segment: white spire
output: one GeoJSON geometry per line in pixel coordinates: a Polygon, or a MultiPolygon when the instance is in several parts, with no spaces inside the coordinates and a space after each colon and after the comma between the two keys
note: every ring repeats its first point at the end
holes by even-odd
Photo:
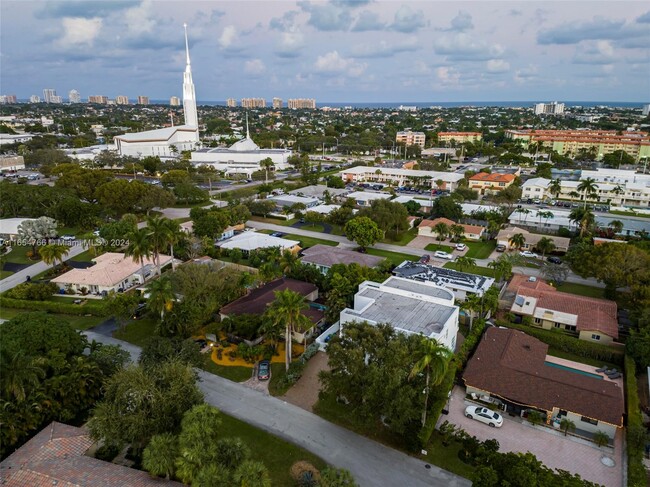
{"type": "Polygon", "coordinates": [[[249,125],[248,120],[248,112],[246,112],[246,138],[249,139],[250,139],[249,125]]]}
{"type": "Polygon", "coordinates": [[[187,24],[183,24],[185,33],[186,57],[187,65],[183,77],[183,99],[184,119],[185,125],[197,128],[196,135],[196,141],[198,141],[198,119],[196,101],[195,90],[192,78],[187,31],[187,24]]]}
{"type": "Polygon", "coordinates": [[[185,22],[183,25],[185,34],[186,54],[186,70],[190,70],[190,59],[188,42],[187,31],[187,25],[185,22]]]}

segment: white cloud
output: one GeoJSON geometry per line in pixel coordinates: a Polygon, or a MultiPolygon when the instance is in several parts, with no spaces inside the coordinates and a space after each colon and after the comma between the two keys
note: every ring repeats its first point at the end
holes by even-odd
{"type": "Polygon", "coordinates": [[[234,25],[227,25],[223,30],[221,35],[218,40],[218,44],[222,49],[226,49],[230,48],[233,44],[237,37],[237,31],[234,25]]]}
{"type": "Polygon", "coordinates": [[[326,74],[339,74],[346,73],[352,77],[356,77],[361,76],[367,67],[367,63],[357,63],[353,60],[344,58],[335,50],[318,57],[314,65],[315,71],[326,74]]]}
{"type": "Polygon", "coordinates": [[[91,46],[99,34],[102,27],[102,18],[92,18],[88,19],[79,17],[62,19],[63,35],[58,42],[59,46],[65,48],[75,46],[84,45],[91,46]]]}
{"type": "Polygon", "coordinates": [[[501,59],[492,59],[486,62],[486,68],[489,73],[503,73],[509,71],[510,67],[508,62],[501,59]]]}
{"type": "Polygon", "coordinates": [[[436,69],[436,75],[441,84],[446,85],[458,85],[460,78],[460,73],[455,68],[443,66],[436,69]]]}
{"type": "Polygon", "coordinates": [[[497,44],[490,45],[484,41],[476,39],[472,36],[466,33],[458,33],[451,35],[445,35],[440,37],[434,41],[434,49],[437,54],[444,55],[450,60],[485,61],[502,57],[505,51],[501,45],[497,44]]]}
{"type": "Polygon", "coordinates": [[[534,80],[538,77],[538,67],[533,64],[529,64],[528,66],[520,69],[515,72],[514,80],[518,83],[524,84],[534,80]]]}
{"type": "Polygon", "coordinates": [[[126,23],[128,34],[133,37],[138,37],[145,33],[149,33],[153,31],[156,25],[151,9],[152,4],[150,0],[145,0],[140,4],[127,10],[124,14],[124,20],[126,23]]]}
{"type": "Polygon", "coordinates": [[[599,40],[597,41],[585,41],[579,44],[576,49],[573,60],[574,64],[588,64],[605,65],[610,64],[616,61],[615,50],[611,42],[607,40],[599,40]]]}
{"type": "Polygon", "coordinates": [[[246,73],[254,75],[258,75],[262,73],[266,70],[266,67],[262,60],[258,59],[251,59],[253,60],[246,61],[244,69],[246,73]]]}
{"type": "Polygon", "coordinates": [[[352,48],[351,55],[358,58],[383,58],[390,57],[396,54],[404,52],[411,52],[420,48],[417,38],[415,36],[411,36],[403,41],[391,42],[384,40],[378,42],[362,44],[358,44],[352,48]]]}

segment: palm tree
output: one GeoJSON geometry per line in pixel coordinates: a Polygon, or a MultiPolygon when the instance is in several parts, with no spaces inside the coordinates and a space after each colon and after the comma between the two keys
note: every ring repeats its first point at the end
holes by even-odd
{"type": "Polygon", "coordinates": [[[438,234],[437,239],[440,242],[444,240],[447,236],[449,232],[449,227],[446,223],[442,222],[438,222],[433,228],[433,231],[438,234]]]}
{"type": "Polygon", "coordinates": [[[125,251],[125,255],[132,258],[134,262],[140,262],[141,267],[142,284],[146,281],[144,270],[144,260],[150,258],[152,254],[152,247],[149,230],[145,228],[141,228],[129,234],[128,239],[129,243],[125,251]]]}
{"type": "Polygon", "coordinates": [[[312,324],[308,318],[302,313],[308,306],[303,296],[289,289],[275,292],[275,300],[269,307],[267,311],[269,319],[278,323],[283,323],[285,327],[285,365],[287,371],[292,360],[292,334],[294,330],[299,331],[303,331],[309,328],[312,324]]]}
{"type": "Polygon", "coordinates": [[[144,469],[154,476],[164,476],[168,481],[175,474],[175,461],[179,453],[178,440],[176,436],[170,433],[164,433],[153,436],[148,445],[143,452],[142,465],[144,469]]]}
{"type": "Polygon", "coordinates": [[[461,241],[460,240],[464,234],[465,230],[463,226],[458,224],[452,224],[449,229],[449,232],[452,238],[453,239],[457,241],[461,241]]]}
{"type": "Polygon", "coordinates": [[[586,209],[587,198],[597,195],[598,185],[595,179],[589,177],[581,180],[577,187],[577,191],[582,192],[584,199],[584,206],[586,209]]]}
{"type": "Polygon", "coordinates": [[[593,439],[599,448],[608,444],[610,440],[610,438],[608,434],[604,432],[599,430],[594,434],[593,439]]]}
{"type": "Polygon", "coordinates": [[[183,239],[184,235],[181,230],[180,225],[176,220],[166,219],[162,221],[164,221],[168,235],[168,241],[170,248],[170,254],[172,261],[172,271],[175,271],[176,266],[174,260],[174,245],[178,243],[183,239]]]}
{"type": "Polygon", "coordinates": [[[236,487],[271,487],[271,482],[267,468],[262,462],[250,460],[246,460],[239,465],[236,469],[233,476],[236,487]]]}
{"type": "Polygon", "coordinates": [[[488,267],[492,268],[494,270],[495,278],[500,282],[503,278],[508,279],[512,273],[512,269],[513,265],[510,259],[500,257],[492,262],[488,263],[488,267]]]}
{"type": "Polygon", "coordinates": [[[291,273],[295,269],[299,262],[298,258],[295,253],[288,250],[285,250],[279,260],[279,265],[281,270],[284,275],[291,273]]]}
{"type": "Polygon", "coordinates": [[[172,283],[169,277],[164,276],[150,282],[147,287],[147,291],[150,296],[148,302],[148,307],[156,312],[160,313],[161,321],[164,317],[164,314],[172,309],[175,298],[172,287],[172,283]]]}
{"type": "MultiPolygon", "coordinates": [[[[619,184],[618,183],[612,191],[612,192],[618,196],[625,193],[625,189],[619,184]]],[[[622,207],[624,204],[625,200],[626,199],[622,198],[620,204],[622,207]]]]}
{"type": "Polygon", "coordinates": [[[546,253],[550,253],[554,250],[556,246],[552,239],[547,237],[542,237],[544,238],[540,239],[536,246],[537,250],[541,252],[543,260],[546,253]]]}
{"type": "Polygon", "coordinates": [[[558,179],[553,179],[549,184],[548,189],[550,193],[554,195],[556,199],[557,199],[562,189],[561,185],[561,181],[558,179]]]}
{"type": "Polygon", "coordinates": [[[166,218],[157,216],[147,217],[147,229],[149,233],[152,249],[157,268],[157,274],[161,275],[160,253],[166,249],[170,243],[171,239],[170,232],[170,228],[166,218]]]}
{"type": "Polygon", "coordinates": [[[64,258],[69,252],[69,247],[65,245],[55,244],[48,244],[40,247],[39,251],[42,261],[49,265],[58,263],[57,261],[62,264],[64,258]]]}
{"type": "Polygon", "coordinates": [[[595,222],[595,218],[593,214],[589,209],[583,208],[575,208],[570,212],[569,216],[569,220],[576,223],[580,230],[580,237],[582,237],[586,231],[587,231],[592,227],[595,222]]]}
{"type": "Polygon", "coordinates": [[[573,200],[581,198],[580,197],[580,193],[579,193],[576,191],[572,191],[568,193],[568,197],[569,195],[573,200]]]}
{"type": "Polygon", "coordinates": [[[524,245],[526,240],[524,235],[520,233],[517,233],[510,237],[509,241],[508,241],[510,245],[516,249],[521,249],[524,245]]]}
{"type": "Polygon", "coordinates": [[[470,319],[469,328],[471,332],[473,325],[474,313],[481,309],[482,304],[481,299],[478,295],[474,294],[467,294],[465,300],[461,304],[461,308],[467,311],[470,319]]]}
{"type": "Polygon", "coordinates": [[[524,215],[523,223],[525,226],[527,218],[527,217],[531,212],[532,211],[526,208],[519,208],[515,211],[524,215]]]}
{"type": "Polygon", "coordinates": [[[260,167],[264,169],[265,173],[265,184],[268,184],[268,171],[275,166],[270,156],[266,158],[261,160],[260,163],[260,167]]]}
{"type": "Polygon", "coordinates": [[[614,220],[610,222],[608,226],[612,229],[615,234],[621,233],[624,227],[624,224],[619,220],[614,220]]]}
{"type": "Polygon", "coordinates": [[[457,271],[463,272],[466,270],[470,270],[476,267],[476,260],[470,257],[465,256],[461,256],[456,258],[455,262],[457,271]]]}
{"type": "Polygon", "coordinates": [[[541,220],[543,217],[546,221],[547,220],[554,217],[554,216],[553,212],[549,211],[545,211],[539,210],[537,211],[537,215],[539,218],[539,225],[541,228],[541,220]]]}
{"type": "Polygon", "coordinates": [[[560,424],[560,428],[563,432],[566,437],[568,431],[575,431],[576,427],[575,423],[571,420],[565,417],[561,420],[560,424]]]}
{"type": "Polygon", "coordinates": [[[415,361],[408,378],[412,379],[424,370],[426,374],[425,401],[422,416],[422,425],[424,426],[426,422],[430,382],[434,386],[440,384],[445,377],[452,354],[450,350],[433,339],[426,337],[422,337],[414,354],[415,361]]]}
{"type": "Polygon", "coordinates": [[[11,354],[7,352],[0,354],[0,384],[2,384],[2,389],[0,393],[9,400],[12,398],[18,402],[25,400],[30,387],[38,385],[40,380],[45,377],[45,372],[38,363],[38,362],[31,357],[26,355],[22,350],[11,354]]]}

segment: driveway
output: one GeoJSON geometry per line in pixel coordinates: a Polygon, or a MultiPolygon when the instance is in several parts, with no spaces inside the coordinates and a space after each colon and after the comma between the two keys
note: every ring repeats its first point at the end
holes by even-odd
{"type": "Polygon", "coordinates": [[[307,411],[311,412],[318,399],[320,388],[320,382],[318,376],[319,372],[323,370],[329,370],[327,353],[323,352],[318,352],[308,361],[301,377],[294,386],[289,389],[285,395],[280,398],[307,411]]]}
{"type": "Polygon", "coordinates": [[[620,430],[615,437],[615,448],[599,448],[593,443],[571,436],[566,437],[560,432],[540,426],[535,427],[516,418],[505,415],[503,427],[499,428],[492,428],[475,420],[466,418],[464,412],[466,406],[463,388],[455,386],[449,406],[449,415],[442,415],[439,424],[446,420],[460,427],[470,434],[481,440],[485,440],[493,438],[499,441],[501,452],[530,452],[551,469],[561,469],[578,474],[584,479],[610,487],[623,487],[623,479],[622,468],[623,436],[620,430]],[[607,467],[600,462],[604,455],[614,459],[615,467],[607,467]]]}
{"type": "MultiPolygon", "coordinates": [[[[361,487],[470,487],[471,481],[434,466],[417,459],[344,429],[298,407],[273,397],[265,395],[242,385],[203,371],[198,371],[200,380],[199,385],[205,395],[206,402],[235,417],[306,449],[319,456],[326,462],[337,467],[349,469],[361,487]]],[[[138,347],[113,338],[87,331],[85,336],[103,343],[120,344],[136,359],[140,352],[138,347]]]]}

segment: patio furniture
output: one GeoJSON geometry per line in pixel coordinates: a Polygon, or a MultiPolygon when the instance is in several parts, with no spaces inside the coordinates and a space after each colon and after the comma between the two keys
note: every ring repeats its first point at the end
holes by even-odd
{"type": "Polygon", "coordinates": [[[607,370],[607,366],[604,366],[595,370],[596,373],[603,373],[607,370]]]}
{"type": "Polygon", "coordinates": [[[610,379],[617,379],[623,376],[622,375],[622,374],[618,372],[615,373],[610,375],[608,375],[609,380],[610,379]]]}
{"type": "Polygon", "coordinates": [[[603,373],[606,373],[604,374],[609,376],[612,375],[617,374],[618,372],[616,368],[610,370],[608,370],[603,373]]]}

